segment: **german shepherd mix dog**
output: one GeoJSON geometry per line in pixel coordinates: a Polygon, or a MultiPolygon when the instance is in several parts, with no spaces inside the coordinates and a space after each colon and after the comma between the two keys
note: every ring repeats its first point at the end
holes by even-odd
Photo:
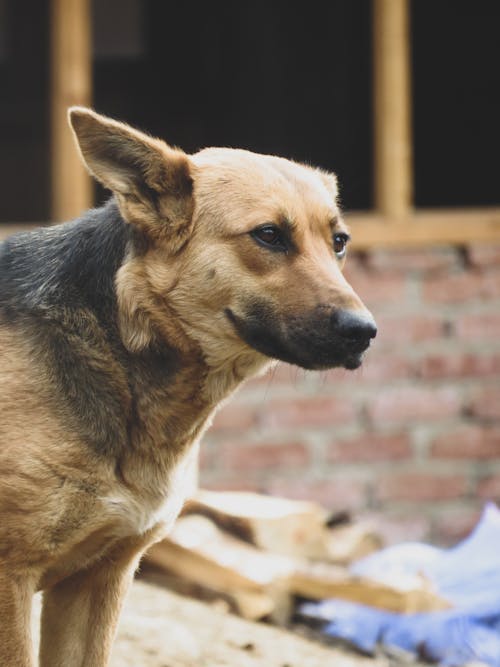
{"type": "Polygon", "coordinates": [[[87,169],[115,195],[107,204],[71,222],[14,236],[0,246],[0,572],[0,667],[30,667],[33,663],[29,626],[32,594],[44,590],[40,658],[42,667],[106,667],[123,598],[143,551],[165,535],[181,508],[197,453],[198,442],[218,406],[241,382],[263,370],[274,358],[309,369],[356,368],[376,331],[373,318],[341,274],[349,236],[338,211],[335,176],[277,157],[224,148],[208,148],[192,156],[85,108],[70,109],[70,122],[87,169]]]}

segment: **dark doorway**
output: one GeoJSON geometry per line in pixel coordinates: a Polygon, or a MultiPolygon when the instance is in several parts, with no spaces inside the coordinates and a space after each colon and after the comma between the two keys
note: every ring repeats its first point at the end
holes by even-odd
{"type": "Polygon", "coordinates": [[[414,0],[412,4],[414,102],[415,190],[417,207],[494,205],[500,203],[500,171],[498,165],[498,156],[500,149],[500,41],[499,37],[500,15],[500,3],[489,0],[477,0],[473,3],[463,0],[414,0]]]}
{"type": "Polygon", "coordinates": [[[371,4],[369,0],[297,3],[275,2],[231,3],[172,3],[161,0],[96,0],[94,4],[96,25],[95,104],[99,111],[126,120],[192,152],[209,145],[241,147],[260,152],[278,154],[315,164],[338,173],[343,203],[348,208],[367,209],[372,205],[371,68],[371,4]]]}
{"type": "Polygon", "coordinates": [[[0,221],[15,222],[31,222],[49,219],[49,90],[49,0],[0,0],[0,221]]]}

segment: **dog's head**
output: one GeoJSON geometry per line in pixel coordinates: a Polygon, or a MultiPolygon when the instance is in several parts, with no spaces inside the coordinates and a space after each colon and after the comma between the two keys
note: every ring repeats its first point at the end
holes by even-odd
{"type": "Polygon", "coordinates": [[[349,235],[338,208],[336,179],[333,175],[277,157],[224,148],[208,148],[192,156],[126,126],[81,108],[72,108],[70,118],[83,158],[91,172],[115,194],[123,218],[134,227],[136,240],[118,276],[117,285],[122,317],[122,333],[127,346],[137,350],[149,344],[158,331],[172,339],[172,321],[178,323],[186,337],[196,343],[214,364],[248,350],[270,358],[286,361],[312,370],[338,366],[355,369],[377,331],[372,316],[342,275],[349,235]]]}

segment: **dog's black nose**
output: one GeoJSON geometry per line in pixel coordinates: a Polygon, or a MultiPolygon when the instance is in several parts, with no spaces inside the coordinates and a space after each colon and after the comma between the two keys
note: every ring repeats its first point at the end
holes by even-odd
{"type": "Polygon", "coordinates": [[[357,346],[368,347],[370,340],[376,336],[377,332],[377,328],[375,322],[368,313],[359,313],[355,311],[343,310],[335,310],[332,316],[331,321],[336,335],[348,342],[357,346]]]}

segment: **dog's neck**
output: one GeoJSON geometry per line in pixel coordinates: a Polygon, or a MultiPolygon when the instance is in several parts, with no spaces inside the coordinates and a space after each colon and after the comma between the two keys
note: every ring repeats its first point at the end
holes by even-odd
{"type": "Polygon", "coordinates": [[[184,332],[184,339],[196,353],[189,355],[187,362],[190,365],[196,359],[200,360],[194,362],[199,364],[200,374],[204,379],[200,389],[200,394],[207,404],[215,408],[247,380],[264,372],[272,362],[268,358],[239,341],[229,340],[222,337],[218,338],[216,334],[209,335],[204,331],[199,331],[191,325],[189,338],[184,332]]]}
{"type": "Polygon", "coordinates": [[[130,447],[123,451],[118,467],[124,480],[129,486],[141,489],[153,498],[161,496],[173,470],[196,448],[201,437],[210,424],[217,409],[232,392],[243,382],[263,369],[270,362],[251,352],[237,355],[222,362],[203,353],[193,341],[184,341],[183,349],[169,349],[167,341],[162,345],[163,351],[136,353],[130,356],[129,377],[133,396],[138,397],[133,404],[134,417],[130,431],[130,447]],[[136,471],[147,469],[155,472],[145,476],[138,475],[136,471]],[[173,360],[173,366],[169,367],[169,355],[173,360]],[[165,373],[162,373],[161,364],[165,364],[165,373]],[[152,375],[150,370],[153,366],[156,372],[152,375]]]}
{"type": "MultiPolygon", "coordinates": [[[[196,336],[187,337],[177,318],[173,317],[169,321],[168,331],[164,330],[141,352],[131,351],[129,358],[130,383],[136,387],[135,395],[149,394],[150,399],[144,406],[143,418],[146,423],[157,410],[162,414],[163,428],[167,430],[174,441],[181,432],[196,431],[236,389],[245,381],[265,371],[272,362],[261,354],[243,345],[231,346],[224,341],[210,343],[205,341],[203,347],[196,336]],[[143,382],[142,378],[148,374],[146,368],[160,369],[162,363],[165,363],[165,373],[158,372],[158,387],[137,386],[143,382]],[[182,415],[183,426],[169,427],[170,419],[177,419],[177,415],[182,415]],[[162,360],[173,359],[171,366],[162,360]],[[139,363],[139,373],[134,372],[139,363]],[[170,405],[176,405],[175,409],[171,410],[170,405]],[[143,363],[144,372],[140,369],[143,363]],[[170,412],[172,417],[166,418],[170,412]]],[[[147,317],[144,313],[140,316],[143,321],[147,317]]],[[[154,326],[148,325],[152,331],[154,326]]]]}
{"type": "Polygon", "coordinates": [[[208,371],[203,388],[203,392],[209,402],[216,406],[225,399],[245,381],[262,373],[267,369],[272,362],[268,359],[259,354],[249,350],[236,355],[219,365],[208,365],[208,371]]]}
{"type": "Polygon", "coordinates": [[[189,336],[178,314],[165,297],[161,304],[152,303],[150,294],[139,288],[146,283],[143,275],[136,282],[129,266],[129,271],[122,271],[116,282],[118,289],[118,316],[122,340],[129,353],[126,363],[133,397],[148,397],[134,401],[133,410],[135,414],[134,425],[130,433],[132,448],[123,454],[123,474],[126,479],[134,474],[136,453],[140,455],[143,466],[145,458],[150,460],[160,486],[162,477],[168,477],[168,472],[198,441],[210,423],[218,407],[246,380],[263,371],[272,362],[240,341],[231,343],[199,330],[194,326],[189,327],[189,336]]]}
{"type": "MultiPolygon", "coordinates": [[[[240,338],[224,336],[220,331],[224,329],[209,318],[201,318],[202,324],[194,318],[180,312],[175,299],[167,290],[166,294],[154,296],[155,292],[151,286],[151,278],[147,273],[143,264],[129,256],[116,274],[116,285],[118,308],[118,323],[123,344],[131,354],[138,353],[150,347],[175,350],[183,369],[194,368],[202,381],[198,387],[198,395],[213,409],[244,381],[264,370],[270,362],[269,358],[249,347],[240,338]]],[[[178,278],[173,270],[171,281],[175,285],[178,278]]]]}

